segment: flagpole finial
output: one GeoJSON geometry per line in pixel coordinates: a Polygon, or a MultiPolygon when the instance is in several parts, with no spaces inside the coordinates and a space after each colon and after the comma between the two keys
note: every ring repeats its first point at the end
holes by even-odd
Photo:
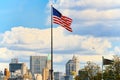
{"type": "Polygon", "coordinates": [[[50,0],[50,5],[53,5],[53,0],[50,0]]]}

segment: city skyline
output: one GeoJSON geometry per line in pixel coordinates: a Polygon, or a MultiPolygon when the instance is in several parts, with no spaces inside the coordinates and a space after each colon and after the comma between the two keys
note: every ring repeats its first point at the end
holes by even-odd
{"type": "MultiPolygon", "coordinates": [[[[102,56],[106,57],[104,58],[112,59],[114,54],[115,55],[120,55],[120,26],[120,20],[119,22],[120,16],[119,14],[120,10],[120,1],[110,0],[75,0],[77,1],[71,0],[53,0],[53,6],[63,14],[73,19],[72,25],[73,33],[69,32],[59,25],[53,24],[53,32],[54,38],[53,36],[54,64],[54,69],[55,71],[59,71],[59,70],[62,66],[63,68],[62,72],[65,72],[65,66],[64,66],[68,60],[72,58],[73,55],[77,55],[79,57],[80,61],[80,67],[82,68],[85,64],[88,61],[92,61],[100,65],[101,65],[102,61],[102,56]]],[[[21,1],[15,0],[3,0],[5,1],[0,1],[0,51],[0,70],[4,67],[8,67],[9,62],[11,58],[18,57],[20,62],[26,62],[29,66],[29,56],[34,55],[46,55],[50,54],[50,13],[51,15],[50,9],[50,5],[52,0],[19,0],[21,1]]]]}

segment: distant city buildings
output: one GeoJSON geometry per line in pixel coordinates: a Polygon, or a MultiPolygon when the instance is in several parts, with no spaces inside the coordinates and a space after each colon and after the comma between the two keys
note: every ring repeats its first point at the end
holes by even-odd
{"type": "Polygon", "coordinates": [[[19,63],[17,58],[13,58],[12,60],[11,58],[11,63],[9,65],[9,69],[11,74],[11,78],[9,80],[17,79],[21,80],[26,79],[32,80],[32,75],[30,71],[28,69],[26,64],[24,63],[19,63]]]}
{"type": "Polygon", "coordinates": [[[41,74],[42,76],[42,80],[48,80],[50,77],[51,61],[49,54],[48,56],[30,56],[30,69],[33,75],[37,74],[41,74]]]}
{"type": "Polygon", "coordinates": [[[11,61],[11,63],[18,63],[18,58],[12,58],[11,61]]]}
{"type": "Polygon", "coordinates": [[[42,76],[43,77],[42,80],[50,80],[51,76],[51,71],[50,73],[51,67],[51,59],[50,55],[48,55],[46,65],[43,69],[42,76]]]}
{"type": "Polygon", "coordinates": [[[48,80],[50,77],[50,69],[46,68],[43,68],[42,76],[42,80],[48,80]]]}
{"type": "Polygon", "coordinates": [[[54,80],[74,80],[74,76],[75,77],[72,73],[73,72],[77,74],[75,75],[77,75],[80,68],[80,64],[78,59],[75,55],[71,58],[73,59],[68,60],[68,62],[66,64],[66,74],[64,74],[61,72],[54,72],[54,80]]]}
{"type": "Polygon", "coordinates": [[[65,80],[63,78],[64,74],[61,72],[54,72],[54,80],[65,80]]]}
{"type": "Polygon", "coordinates": [[[11,58],[11,63],[9,65],[9,69],[11,73],[15,73],[16,71],[20,71],[20,74],[23,75],[27,72],[27,65],[24,63],[18,63],[18,59],[16,58],[12,59],[11,58]]]}
{"type": "MultiPolygon", "coordinates": [[[[30,69],[28,69],[27,65],[24,63],[19,63],[18,58],[14,58],[10,60],[12,61],[9,63],[9,67],[10,75],[11,75],[9,79],[10,80],[16,79],[16,78],[20,80],[51,80],[51,56],[49,55],[47,56],[30,56],[30,69]]],[[[74,80],[74,75],[72,75],[72,72],[76,73],[77,74],[78,74],[79,68],[79,61],[77,57],[75,56],[73,56],[72,59],[68,60],[66,64],[66,74],[61,72],[54,72],[53,76],[54,80],[74,80]]]]}
{"type": "Polygon", "coordinates": [[[47,61],[47,56],[30,56],[30,69],[33,75],[34,74],[42,74],[43,67],[44,68],[45,68],[47,61]]]}
{"type": "Polygon", "coordinates": [[[73,76],[71,75],[66,75],[64,78],[64,80],[74,80],[73,76]]]}
{"type": "Polygon", "coordinates": [[[71,75],[71,72],[76,72],[77,75],[80,68],[80,64],[78,58],[76,56],[72,56],[74,57],[66,63],[66,74],[67,76],[71,75]]]}

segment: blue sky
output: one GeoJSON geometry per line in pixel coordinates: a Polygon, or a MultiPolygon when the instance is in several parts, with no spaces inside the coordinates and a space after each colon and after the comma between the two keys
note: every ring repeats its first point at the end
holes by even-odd
{"type": "Polygon", "coordinates": [[[1,24],[0,25],[2,28],[0,30],[0,32],[6,32],[4,31],[9,30],[13,27],[20,26],[22,25],[23,26],[30,27],[41,28],[45,27],[43,28],[49,27],[44,24],[46,24],[47,14],[47,10],[46,3],[49,1],[45,0],[21,0],[17,1],[19,0],[2,0],[4,1],[0,1],[0,18],[1,16],[0,21],[1,24]]]}
{"type": "MultiPolygon", "coordinates": [[[[13,0],[4,0],[0,1],[0,56],[0,64],[4,65],[4,67],[8,67],[8,63],[9,63],[11,58],[18,57],[21,62],[26,62],[29,66],[29,56],[32,55],[48,55],[50,52],[50,7],[51,1],[56,9],[57,9],[64,15],[69,17],[73,19],[72,25],[71,26],[73,30],[73,33],[69,32],[62,27],[58,25],[54,24],[53,32],[54,34],[54,67],[55,71],[59,71],[59,68],[63,67],[62,73],[63,72],[65,72],[65,66],[64,66],[67,61],[72,58],[73,55],[77,55],[77,56],[80,60],[81,65],[80,68],[82,68],[87,61],[92,61],[100,65],[101,61],[102,63],[101,57],[103,56],[107,58],[112,59],[114,54],[115,55],[120,55],[120,14],[119,16],[120,10],[120,1],[118,0],[64,0],[13,0]]],[[[0,69],[1,70],[2,69],[3,65],[0,69]]]]}

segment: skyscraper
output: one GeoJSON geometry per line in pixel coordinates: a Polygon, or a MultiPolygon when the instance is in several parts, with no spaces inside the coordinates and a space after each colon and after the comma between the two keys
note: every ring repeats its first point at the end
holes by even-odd
{"type": "Polygon", "coordinates": [[[47,56],[30,56],[30,69],[33,75],[34,74],[42,74],[43,67],[44,69],[47,63],[47,56]]]}
{"type": "Polygon", "coordinates": [[[24,73],[25,75],[28,69],[26,63],[19,63],[17,58],[13,58],[12,60],[11,58],[11,63],[9,65],[9,69],[11,73],[11,75],[12,77],[14,72],[15,74],[18,70],[23,77],[24,73]]]}
{"type": "Polygon", "coordinates": [[[54,80],[62,80],[62,79],[64,75],[62,72],[54,72],[54,80]]]}
{"type": "Polygon", "coordinates": [[[71,75],[71,71],[72,73],[73,71],[77,73],[77,75],[79,70],[80,64],[78,58],[76,56],[72,56],[74,57],[66,63],[66,74],[67,76],[71,75]]]}
{"type": "Polygon", "coordinates": [[[47,61],[45,68],[43,70],[42,76],[42,80],[50,80],[51,74],[50,69],[51,71],[51,56],[52,55],[48,54],[47,61]]]}

